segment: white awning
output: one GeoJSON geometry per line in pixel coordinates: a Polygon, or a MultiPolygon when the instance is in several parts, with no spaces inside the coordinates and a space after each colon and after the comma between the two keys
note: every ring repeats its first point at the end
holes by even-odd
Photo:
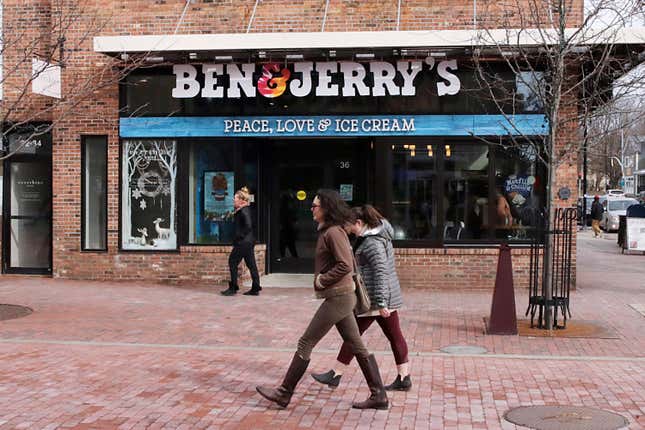
{"type": "MultiPolygon", "coordinates": [[[[218,51],[325,49],[377,49],[381,48],[404,49],[440,49],[495,46],[510,48],[522,46],[529,47],[557,43],[557,33],[535,29],[518,30],[514,29],[506,30],[502,29],[489,31],[477,30],[398,31],[354,32],[277,33],[194,34],[180,35],[99,36],[94,38],[94,51],[114,55],[122,53],[148,53],[218,51]]],[[[577,29],[568,29],[566,35],[575,39],[580,46],[615,44],[630,45],[645,45],[645,28],[628,28],[613,32],[593,30],[581,32],[577,29]]]]}

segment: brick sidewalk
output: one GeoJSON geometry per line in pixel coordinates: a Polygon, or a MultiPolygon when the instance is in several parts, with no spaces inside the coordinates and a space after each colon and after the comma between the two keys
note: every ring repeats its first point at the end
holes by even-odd
{"type": "MultiPolygon", "coordinates": [[[[593,240],[583,233],[579,242],[579,289],[573,293],[573,319],[601,321],[618,335],[613,339],[536,338],[512,336],[483,336],[483,317],[489,313],[491,292],[481,291],[404,290],[406,307],[400,314],[411,353],[413,388],[409,393],[393,393],[390,411],[352,411],[351,401],[365,399],[368,390],[355,363],[333,392],[305,376],[287,410],[275,409],[255,393],[254,385],[279,383],[297,341],[318,303],[309,289],[265,289],[260,297],[222,297],[215,288],[181,288],[158,285],[116,284],[0,276],[0,302],[32,306],[34,313],[24,318],[0,322],[0,411],[0,429],[46,429],[245,428],[390,428],[471,429],[517,428],[500,418],[507,409],[521,405],[568,404],[602,408],[619,413],[629,419],[631,430],[645,427],[645,318],[630,305],[645,302],[645,259],[641,256],[618,256],[614,242],[608,239],[593,240]],[[440,348],[454,344],[484,346],[489,354],[475,356],[443,354],[440,348]]],[[[385,380],[389,383],[396,374],[388,344],[375,326],[364,336],[370,350],[375,351],[385,380]]],[[[326,370],[333,362],[340,337],[332,331],[313,353],[310,371],[326,370]]],[[[527,291],[516,291],[518,316],[525,310],[527,291]]]]}

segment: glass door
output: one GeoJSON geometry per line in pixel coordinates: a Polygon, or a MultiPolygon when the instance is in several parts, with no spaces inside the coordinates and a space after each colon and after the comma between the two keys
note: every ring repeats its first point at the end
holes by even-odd
{"type": "Polygon", "coordinates": [[[367,164],[367,157],[362,153],[368,149],[367,142],[347,141],[293,141],[273,142],[271,170],[272,182],[272,202],[270,212],[269,268],[270,272],[295,273],[312,273],[317,233],[317,224],[312,220],[311,205],[318,189],[329,188],[339,191],[342,197],[352,206],[365,202],[367,180],[363,166],[367,164]]]}
{"type": "Polygon", "coordinates": [[[43,157],[35,155],[17,154],[6,160],[4,167],[4,187],[3,258],[3,268],[6,273],[34,273],[47,274],[52,272],[52,199],[51,156],[43,157]]]}

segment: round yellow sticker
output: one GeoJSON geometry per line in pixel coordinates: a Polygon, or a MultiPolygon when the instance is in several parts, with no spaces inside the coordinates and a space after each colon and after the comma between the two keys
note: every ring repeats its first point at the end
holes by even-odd
{"type": "Polygon", "coordinates": [[[301,190],[296,193],[296,195],[297,199],[301,201],[305,200],[307,196],[305,191],[301,190]]]}

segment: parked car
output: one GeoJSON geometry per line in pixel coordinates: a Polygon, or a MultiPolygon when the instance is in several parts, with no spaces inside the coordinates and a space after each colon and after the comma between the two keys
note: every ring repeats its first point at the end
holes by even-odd
{"type": "Polygon", "coordinates": [[[607,195],[612,196],[624,196],[625,194],[624,190],[620,189],[611,189],[607,191],[607,195]]]}
{"type": "Polygon", "coordinates": [[[607,231],[617,231],[619,227],[619,216],[626,215],[626,209],[630,206],[638,203],[637,199],[630,198],[615,197],[606,199],[605,210],[600,225],[601,228],[607,231]]]}
{"type": "MultiPolygon", "coordinates": [[[[584,217],[587,226],[591,226],[591,206],[593,202],[595,195],[591,194],[587,194],[583,197],[587,200],[586,207],[586,213],[584,217]]],[[[582,225],[583,221],[582,211],[583,207],[583,202],[582,197],[579,197],[577,205],[578,207],[578,223],[582,225]]],[[[600,202],[603,206],[605,202],[607,198],[606,194],[598,197],[600,202]]]]}

